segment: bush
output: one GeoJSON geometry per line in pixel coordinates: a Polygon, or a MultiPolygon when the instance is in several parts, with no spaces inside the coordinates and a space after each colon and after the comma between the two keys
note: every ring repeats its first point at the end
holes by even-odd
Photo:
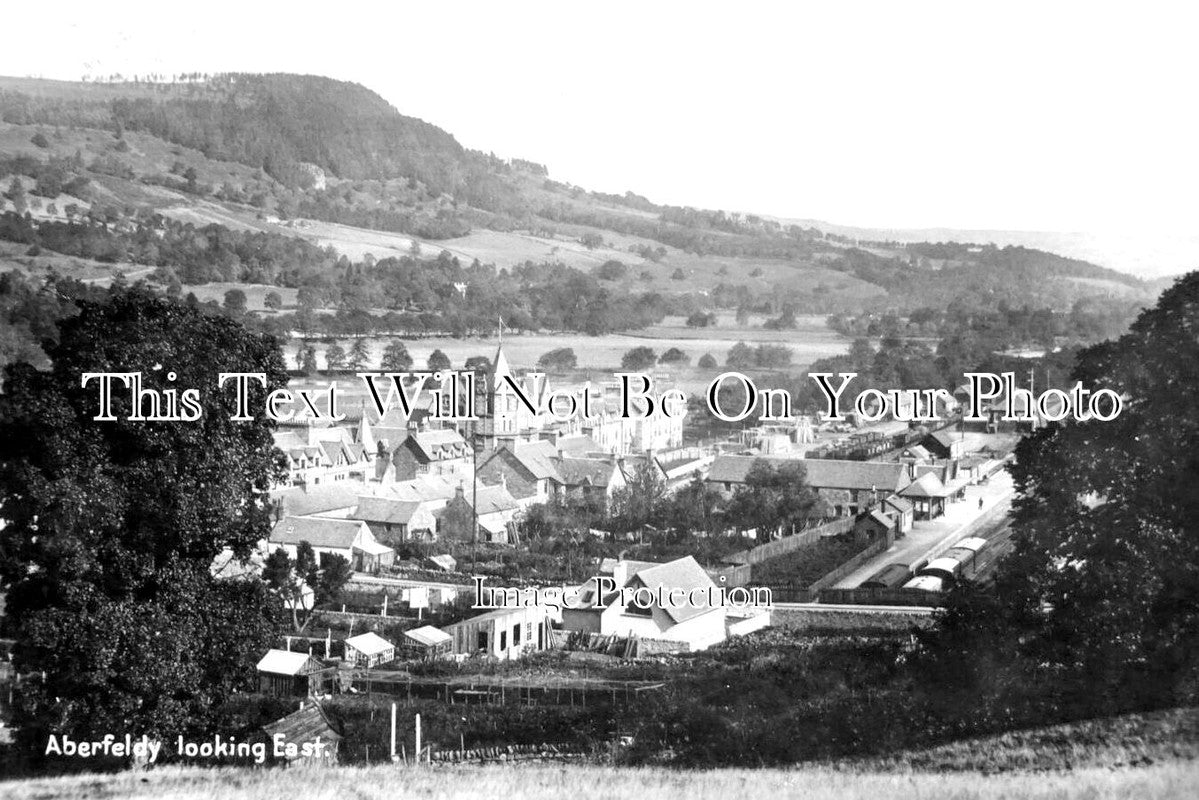
{"type": "Polygon", "coordinates": [[[577,365],[577,357],[572,348],[567,347],[552,350],[545,353],[538,359],[537,366],[541,371],[562,371],[574,369],[577,365]]]}
{"type": "Polygon", "coordinates": [[[223,305],[226,310],[236,313],[241,313],[246,311],[247,305],[247,299],[245,293],[240,289],[231,289],[225,292],[223,305]]]}
{"type": "Polygon", "coordinates": [[[622,358],[621,362],[621,366],[625,371],[634,372],[643,371],[653,366],[657,361],[657,355],[654,350],[646,346],[639,346],[626,352],[622,358]]]}
{"type": "Polygon", "coordinates": [[[672,347],[665,352],[659,359],[660,363],[671,364],[686,364],[690,363],[690,358],[679,348],[672,347]]]}
{"type": "Polygon", "coordinates": [[[596,277],[602,280],[613,281],[617,281],[622,279],[627,276],[629,269],[623,262],[613,259],[605,262],[597,268],[595,273],[596,277]]]}

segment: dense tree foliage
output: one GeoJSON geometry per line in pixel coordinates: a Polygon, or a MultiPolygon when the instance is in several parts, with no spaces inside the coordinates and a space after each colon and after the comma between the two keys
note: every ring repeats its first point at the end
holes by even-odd
{"type": "Polygon", "coordinates": [[[577,365],[577,356],[572,348],[557,348],[546,352],[538,359],[537,368],[544,371],[562,371],[574,369],[577,365]]]}
{"type": "Polygon", "coordinates": [[[269,384],[254,396],[284,385],[287,379],[277,343],[224,317],[138,291],[117,292],[107,302],[79,301],[79,314],[60,321],[58,341],[48,346],[53,369],[42,373],[23,363],[8,366],[0,409],[0,480],[5,527],[0,534],[0,580],[7,595],[7,613],[20,641],[14,657],[18,670],[46,675],[23,686],[19,717],[26,741],[44,747],[46,731],[92,734],[126,730],[161,736],[204,729],[217,703],[253,675],[253,660],[267,644],[278,608],[260,583],[213,580],[208,570],[213,559],[225,546],[242,555],[268,532],[270,521],[264,495],[283,474],[268,421],[234,422],[233,388],[217,388],[218,371],[263,372],[269,384]],[[117,385],[112,404],[117,422],[98,421],[98,385],[81,387],[81,374],[100,371],[140,371],[148,389],[198,387],[202,418],[193,422],[129,421],[131,397],[117,385]]]}
{"type": "Polygon", "coordinates": [[[382,370],[392,372],[402,372],[409,371],[413,364],[413,360],[404,343],[397,340],[388,344],[384,351],[382,361],[380,366],[382,370]]]}
{"type": "Polygon", "coordinates": [[[1126,335],[1082,351],[1072,377],[1092,388],[1109,388],[1125,397],[1125,410],[1114,420],[1049,425],[1020,443],[1013,472],[1019,492],[1014,506],[1015,552],[1002,563],[993,587],[961,586],[939,628],[926,636],[916,670],[939,693],[938,713],[946,720],[955,720],[954,705],[965,700],[990,711],[980,719],[994,728],[1095,716],[1172,705],[1191,705],[1199,698],[1199,534],[1196,530],[1199,430],[1199,408],[1192,388],[1199,383],[1199,345],[1193,332],[1199,324],[1199,273],[1191,273],[1165,293],[1156,307],[1142,314],[1126,335]]]}
{"type": "Polygon", "coordinates": [[[1019,534],[1016,554],[1005,564],[997,592],[1005,622],[1021,636],[1022,656],[1076,682],[1094,695],[1096,704],[1119,703],[1121,695],[1155,697],[1172,703],[1193,702],[1199,678],[1199,552],[1199,459],[1199,401],[1193,389],[1199,385],[1199,273],[1191,273],[1164,294],[1156,307],[1142,314],[1126,335],[1082,352],[1074,376],[1088,386],[1110,388],[1127,399],[1118,419],[1049,427],[1021,444],[1014,473],[1020,492],[1013,517],[1019,534]]]}
{"type": "Polygon", "coordinates": [[[639,346],[629,350],[622,356],[621,363],[621,368],[626,371],[635,372],[643,371],[648,369],[657,363],[658,358],[655,352],[652,348],[645,346],[639,346]]]}

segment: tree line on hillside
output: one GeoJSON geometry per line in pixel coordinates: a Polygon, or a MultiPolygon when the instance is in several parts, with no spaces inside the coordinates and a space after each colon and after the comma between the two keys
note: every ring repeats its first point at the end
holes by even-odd
{"type": "Polygon", "coordinates": [[[1138,279],[1087,263],[1024,247],[982,248],[968,260],[933,269],[908,252],[913,246],[909,245],[901,251],[886,255],[855,248],[844,250],[836,257],[823,261],[822,265],[887,289],[886,306],[900,309],[945,308],[954,303],[964,304],[967,308],[989,309],[1003,303],[1016,308],[1028,305],[1047,308],[1068,308],[1077,300],[1105,293],[1087,282],[1098,280],[1114,283],[1117,288],[1105,292],[1118,298],[1126,297],[1129,303],[1143,303],[1150,297],[1148,285],[1138,279]]]}
{"type": "Polygon", "coordinates": [[[1024,346],[1052,348],[1061,340],[1089,343],[1119,335],[1124,332],[1139,310],[1140,301],[1090,297],[1076,300],[1067,312],[1026,304],[1015,308],[1002,300],[993,308],[971,307],[958,300],[945,308],[918,307],[903,315],[893,312],[830,315],[826,320],[830,328],[848,337],[969,337],[983,341],[995,351],[1024,346]]]}
{"type": "Polygon", "coordinates": [[[33,93],[0,90],[0,117],[8,123],[45,128],[83,127],[110,131],[113,138],[88,166],[88,173],[165,185],[181,191],[273,210],[283,217],[302,216],[434,238],[462,236],[474,226],[603,240],[593,228],[641,237],[660,244],[656,248],[639,241],[630,248],[652,262],[668,256],[666,245],[699,255],[769,259],[831,269],[886,290],[873,297],[859,292],[851,304],[841,303],[826,282],[801,290],[767,286],[733,299],[727,295],[747,287],[732,282],[712,294],[714,307],[732,308],[763,301],[776,314],[786,302],[802,312],[830,313],[850,307],[907,310],[964,301],[972,309],[998,305],[1067,308],[1079,298],[1107,294],[1135,303],[1149,298],[1144,283],[1117,272],[1030,248],[950,243],[879,243],[871,249],[847,246],[848,239],[752,215],[655,204],[640,195],[592,193],[547,179],[543,165],[466,150],[442,129],[401,115],[383,99],[361,86],[311,76],[226,74],[180,84],[107,85],[93,95],[46,86],[33,93]],[[140,174],[128,164],[125,131],[136,132],[258,170],[258,177],[215,187],[173,170],[170,175],[140,174]],[[336,180],[318,189],[317,176],[322,169],[336,180]]]}

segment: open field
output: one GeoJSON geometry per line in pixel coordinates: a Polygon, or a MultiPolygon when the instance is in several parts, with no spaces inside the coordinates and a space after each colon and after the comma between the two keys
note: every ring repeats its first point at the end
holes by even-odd
{"type": "Polygon", "coordinates": [[[269,285],[231,282],[212,282],[201,285],[188,285],[184,287],[183,296],[189,293],[195,294],[198,300],[205,302],[211,300],[223,304],[225,293],[231,289],[240,289],[246,294],[247,310],[263,312],[265,294],[272,291],[279,294],[285,307],[295,306],[297,289],[269,285]]]}
{"type": "MultiPolygon", "coordinates": [[[[783,344],[792,351],[792,368],[798,370],[818,359],[845,353],[851,342],[825,326],[823,319],[805,318],[805,325],[792,331],[770,331],[759,328],[720,327],[697,329],[665,324],[632,333],[591,336],[576,333],[506,334],[503,339],[504,351],[513,367],[533,368],[541,356],[553,349],[568,347],[574,349],[580,369],[619,370],[622,356],[633,347],[648,346],[660,355],[672,347],[681,349],[695,365],[702,356],[710,353],[722,366],[729,349],[739,341],[755,344],[783,344]]],[[[417,367],[423,366],[435,348],[442,350],[456,367],[461,367],[467,358],[478,355],[493,357],[499,340],[494,337],[446,337],[418,338],[396,337],[403,340],[417,367]]],[[[377,365],[391,336],[367,339],[372,365],[377,365]]],[[[292,339],[284,349],[289,365],[293,364],[300,341],[292,339]]],[[[688,374],[689,368],[659,365],[654,372],[688,374]]],[[[318,365],[324,367],[324,351],[327,345],[317,343],[318,365]]],[[[227,286],[223,285],[212,296],[220,301],[227,286]]],[[[341,340],[342,348],[349,348],[349,340],[341,340]]]]}
{"type": "Polygon", "coordinates": [[[599,786],[607,797],[725,800],[730,797],[801,797],[810,800],[847,800],[887,798],[922,799],[1059,798],[1191,798],[1199,775],[1196,762],[1177,762],[1136,768],[1112,769],[1094,768],[1048,774],[1020,773],[986,776],[979,773],[871,773],[821,768],[692,771],[545,765],[520,767],[501,765],[481,767],[452,766],[415,768],[387,767],[282,770],[169,768],[112,775],[86,775],[0,784],[9,800],[52,800],[56,798],[140,798],[166,800],[246,798],[272,800],[283,797],[329,800],[411,797],[433,798],[516,797],[532,800],[595,796],[599,786]]]}
{"type": "Polygon", "coordinates": [[[853,306],[886,293],[880,287],[812,261],[807,263],[773,259],[700,256],[666,246],[667,255],[659,262],[649,261],[628,250],[632,245],[660,246],[657,242],[597,228],[569,226],[572,232],[543,237],[524,231],[501,232],[478,228],[466,236],[442,240],[423,240],[408,234],[393,233],[310,219],[298,219],[288,224],[244,206],[183,198],[162,208],[166,215],[197,225],[216,223],[232,228],[266,231],[303,238],[321,247],[329,247],[357,262],[369,254],[377,259],[409,255],[415,242],[424,258],[446,251],[466,266],[475,260],[506,270],[526,262],[558,262],[589,272],[611,258],[629,266],[629,276],[620,283],[638,291],[656,291],[665,294],[708,292],[721,284],[744,285],[758,292],[781,288],[822,293],[831,308],[848,303],[853,306]],[[588,249],[573,235],[576,231],[600,234],[605,244],[588,249]],[[673,277],[677,269],[684,274],[682,281],[673,277]]]}

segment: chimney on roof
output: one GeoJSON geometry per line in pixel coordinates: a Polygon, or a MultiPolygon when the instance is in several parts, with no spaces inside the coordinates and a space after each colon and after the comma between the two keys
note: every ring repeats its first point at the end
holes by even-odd
{"type": "Polygon", "coordinates": [[[464,499],[465,494],[464,490],[464,486],[462,482],[460,482],[455,489],[455,499],[464,499]]]}
{"type": "Polygon", "coordinates": [[[613,568],[612,579],[617,588],[624,586],[630,577],[628,573],[628,563],[623,559],[618,559],[613,568]]]}

